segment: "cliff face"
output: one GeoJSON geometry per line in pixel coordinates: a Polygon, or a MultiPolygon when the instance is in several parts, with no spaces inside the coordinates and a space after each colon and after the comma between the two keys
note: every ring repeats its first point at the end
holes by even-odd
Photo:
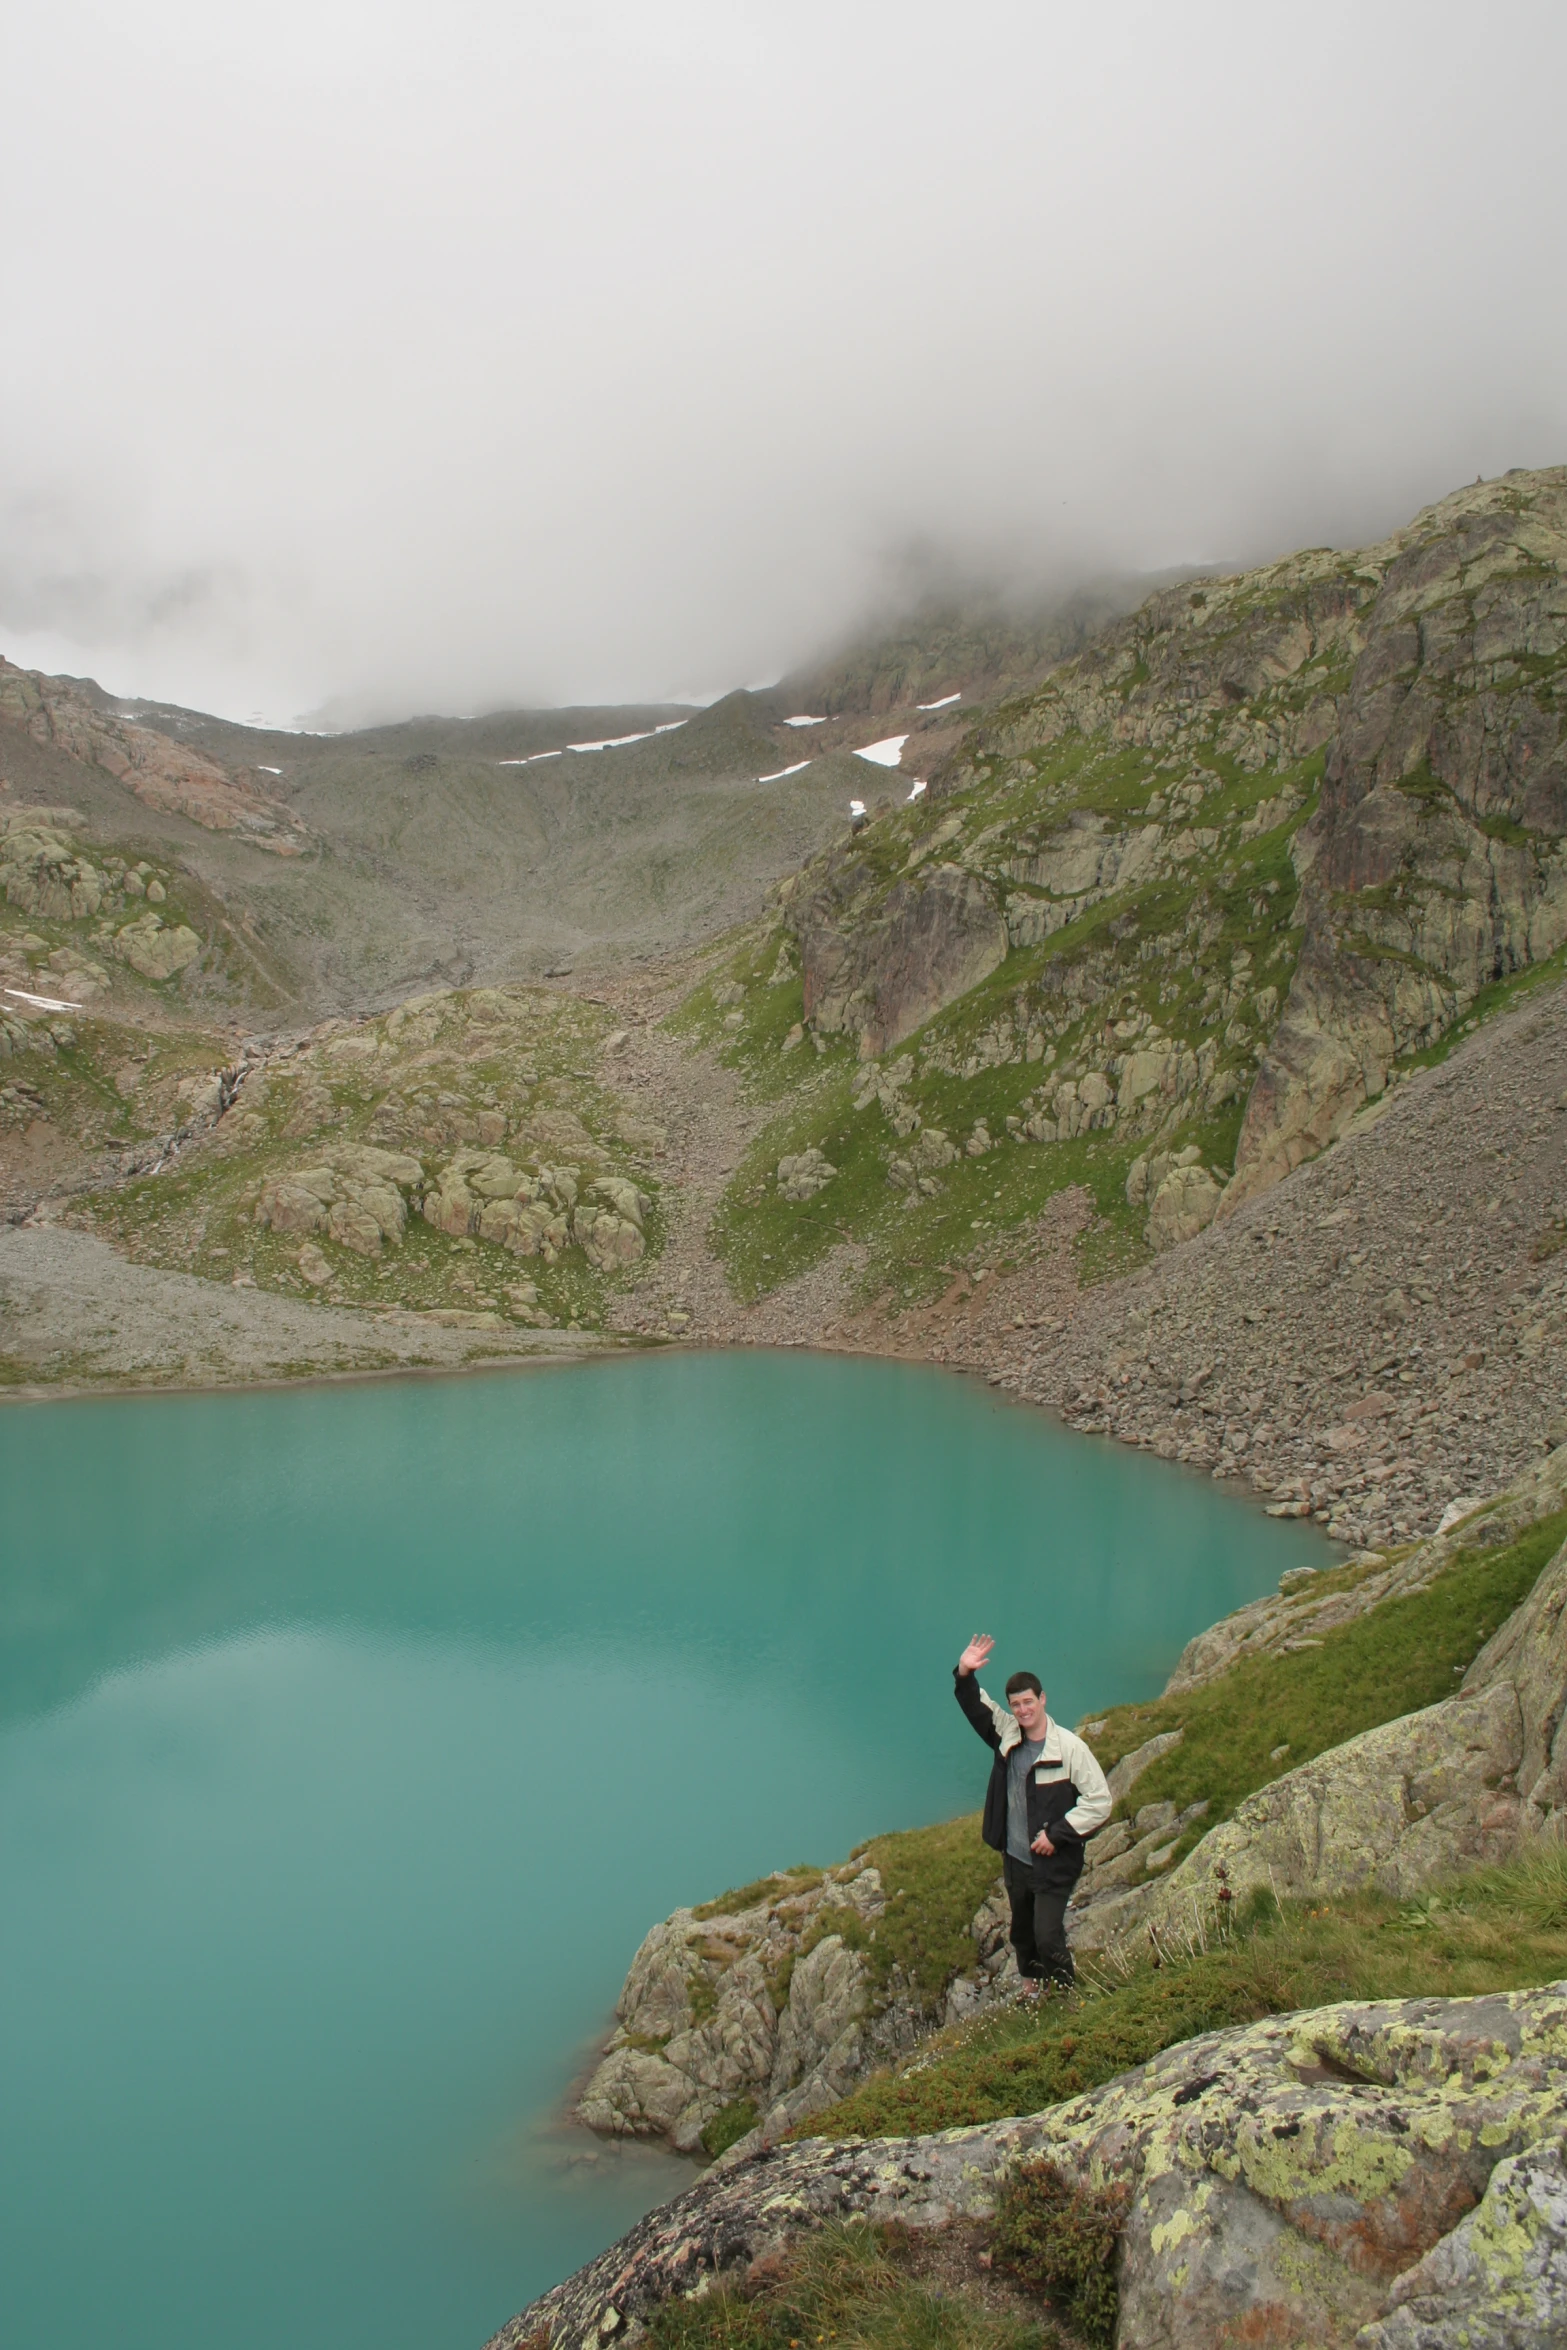
{"type": "Polygon", "coordinates": [[[782,900],[800,955],[806,1016],[822,1034],[851,1033],[868,1059],[899,1045],[999,971],[1019,1000],[1015,1057],[1028,1055],[1027,996],[1058,993],[1074,970],[1088,1002],[1106,998],[1134,964],[1170,1011],[1131,1056],[1110,1038],[1095,1064],[1109,1126],[1153,1094],[1165,1130],[1221,1108],[1218,1066],[1246,1100],[1229,1202],[1251,1195],[1334,1138],[1403,1057],[1441,1038],[1489,985],[1549,956],[1567,939],[1567,581],[1567,469],[1480,484],[1440,503],[1384,544],[1348,555],[1313,550],[1256,574],[1165,591],[969,734],[931,778],[925,809],[877,821],[809,866],[782,900]],[[1191,981],[1204,952],[1221,940],[1240,953],[1221,1023],[1191,981]],[[1169,1066],[1126,1067],[1151,1049],[1169,1066]]]}
{"type": "Polygon", "coordinates": [[[1248,1102],[1229,1200],[1236,1205],[1338,1134],[1363,1101],[1381,1091],[1393,1060],[1444,1033],[1487,985],[1552,954],[1567,937],[1567,747],[1563,657],[1567,642],[1567,474],[1509,479],[1444,501],[1395,542],[1378,591],[1353,632],[1360,646],[1346,691],[1336,702],[1319,806],[1293,844],[1302,881],[1305,941],[1285,1008],[1248,1102]]]}

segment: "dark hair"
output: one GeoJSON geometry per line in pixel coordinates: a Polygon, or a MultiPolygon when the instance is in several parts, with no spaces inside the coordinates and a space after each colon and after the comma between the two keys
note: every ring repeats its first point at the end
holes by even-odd
{"type": "Polygon", "coordinates": [[[1036,1674],[1028,1671],[1021,1671],[1010,1675],[1005,1684],[1005,1694],[1009,1698],[1023,1689],[1028,1689],[1036,1695],[1043,1695],[1041,1682],[1036,1674]]]}

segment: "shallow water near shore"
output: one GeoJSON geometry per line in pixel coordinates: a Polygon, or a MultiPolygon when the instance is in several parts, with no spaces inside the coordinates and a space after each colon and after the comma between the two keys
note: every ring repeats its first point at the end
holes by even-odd
{"type": "Polygon", "coordinates": [[[997,1633],[999,1671],[1035,1666],[1060,1717],[1157,1689],[1189,1635],[1329,1550],[1313,1529],[1270,1521],[1200,1478],[1056,1426],[962,1380],[907,1365],[754,1353],[653,1357],[517,1376],[49,1406],[0,1413],[0,2292],[8,2350],[97,2339],[133,2350],[466,2350],[692,2174],[661,2153],[601,2151],[557,2116],[646,1926],[673,1907],[780,1865],[839,1858],[859,1839],[977,1806],[986,1759],[949,1697],[951,1661],[974,1629],[997,1633]]]}

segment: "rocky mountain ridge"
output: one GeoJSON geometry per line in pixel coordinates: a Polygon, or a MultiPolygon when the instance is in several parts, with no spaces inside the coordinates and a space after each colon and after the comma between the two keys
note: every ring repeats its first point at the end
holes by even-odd
{"type": "MultiPolygon", "coordinates": [[[[1167,1247],[1255,1197],[1333,1140],[1399,1069],[1441,1045],[1497,985],[1556,962],[1567,939],[1567,751],[1560,686],[1567,673],[1567,472],[1557,468],[1457,492],[1378,548],[1299,555],[1259,573],[1162,592],[1051,673],[1039,690],[984,715],[931,775],[927,793],[872,815],[779,888],[779,923],[734,961],[736,1056],[788,1048],[784,1012],[822,1049],[851,1039],[861,1073],[808,1105],[802,1066],[777,1122],[779,1157],[814,1147],[841,1178],[846,1147],[897,1185],[924,1128],[977,1159],[1019,1143],[1056,1154],[1009,1209],[1070,1184],[1097,1150],[1101,1208],[1114,1170],[1140,1238],[1167,1247]],[[893,1153],[876,1129],[840,1131],[845,1105],[857,1120],[879,1109],[908,1151],[893,1153]]],[[[869,1180],[834,1192],[840,1226],[889,1225],[869,1180]]],[[[932,1255],[934,1212],[885,1250],[890,1265],[932,1255]]],[[[948,1186],[939,1168],[914,1168],[928,1197],[948,1186]]],[[[759,1198],[754,1174],[736,1219],[759,1198]]]]}

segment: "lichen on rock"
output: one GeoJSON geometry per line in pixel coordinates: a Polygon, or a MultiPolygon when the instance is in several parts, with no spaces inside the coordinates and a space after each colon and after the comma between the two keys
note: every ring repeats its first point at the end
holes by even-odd
{"type": "Polygon", "coordinates": [[[1354,2002],[1199,2036],[1087,2093],[1039,2114],[914,2139],[843,2144],[808,2140],[747,2160],[738,2147],[684,2195],[654,2211],[605,2254],[541,2297],[496,2336],[490,2350],[513,2350],[539,2336],[559,2350],[582,2350],[601,2339],[608,2308],[616,2337],[634,2343],[660,2304],[777,2251],[795,2234],[846,2219],[891,2220],[920,2231],[990,2217],[1001,2180],[1020,2163],[1043,2158],[1084,2188],[1125,2187],[1129,2200],[1120,2253],[1118,2350],[1202,2350],[1251,2343],[1379,2350],[1453,2350],[1466,2341],[1514,2350],[1553,2338],[1516,2322],[1559,2309],[1566,2290],[1559,2149],[1567,2123],[1567,1983],[1471,1999],[1354,2002]],[[1445,2292],[1476,2331],[1420,2332],[1432,2295],[1445,2292]]]}

